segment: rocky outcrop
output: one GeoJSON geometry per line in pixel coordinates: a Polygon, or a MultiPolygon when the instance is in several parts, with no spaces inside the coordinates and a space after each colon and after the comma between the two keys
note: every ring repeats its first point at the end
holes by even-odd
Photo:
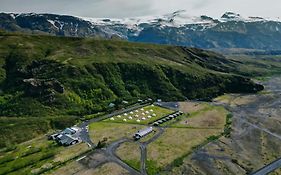
{"type": "Polygon", "coordinates": [[[25,94],[29,96],[36,97],[42,97],[49,102],[53,102],[55,99],[55,94],[58,93],[64,93],[64,87],[58,80],[52,79],[47,80],[31,78],[29,79],[24,79],[23,81],[25,85],[25,94]]]}

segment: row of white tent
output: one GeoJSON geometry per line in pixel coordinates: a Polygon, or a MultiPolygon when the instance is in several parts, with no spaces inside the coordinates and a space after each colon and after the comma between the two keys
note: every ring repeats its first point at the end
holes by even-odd
{"type": "Polygon", "coordinates": [[[139,110],[137,110],[129,112],[129,114],[125,113],[122,115],[120,115],[116,116],[116,118],[112,117],[109,119],[112,121],[116,120],[117,117],[117,121],[118,119],[122,119],[123,117],[123,121],[126,122],[126,121],[136,119],[136,122],[141,122],[141,120],[145,120],[158,116],[154,113],[153,109],[151,109],[147,111],[146,111],[142,108],[141,107],[140,111],[144,111],[139,115],[140,114],[132,115],[135,113],[139,113],[139,110]]]}

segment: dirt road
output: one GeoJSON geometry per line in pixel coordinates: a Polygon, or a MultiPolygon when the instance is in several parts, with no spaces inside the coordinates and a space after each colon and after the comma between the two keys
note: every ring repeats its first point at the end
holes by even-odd
{"type": "MultiPolygon", "coordinates": [[[[223,100],[214,102],[215,105],[221,105],[228,109],[233,114],[231,127],[232,129],[231,134],[229,138],[222,137],[218,141],[212,142],[185,159],[185,163],[181,166],[173,170],[173,174],[189,174],[187,175],[200,174],[221,175],[228,174],[243,175],[257,172],[257,175],[271,172],[281,167],[280,163],[281,153],[281,81],[281,77],[274,77],[263,83],[265,87],[265,91],[258,94],[231,94],[223,100]]],[[[281,173],[279,170],[276,174],[281,173]]]]}

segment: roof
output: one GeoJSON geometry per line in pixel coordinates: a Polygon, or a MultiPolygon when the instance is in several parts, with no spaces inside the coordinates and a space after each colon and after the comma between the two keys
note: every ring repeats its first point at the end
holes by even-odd
{"type": "Polygon", "coordinates": [[[61,132],[63,133],[61,134],[70,134],[71,135],[76,133],[76,130],[75,130],[71,128],[67,128],[61,132]]]}
{"type": "Polygon", "coordinates": [[[113,103],[111,103],[107,106],[111,107],[115,107],[115,104],[113,103]]]}
{"type": "Polygon", "coordinates": [[[153,131],[153,128],[151,127],[149,127],[142,130],[139,130],[136,134],[136,135],[140,135],[141,137],[144,136],[149,133],[153,131]]]}
{"type": "Polygon", "coordinates": [[[57,137],[58,140],[64,140],[66,137],[66,135],[64,134],[59,134],[57,137]]]}
{"type": "Polygon", "coordinates": [[[75,127],[71,127],[71,129],[77,132],[80,131],[80,128],[73,126],[75,127]]]}
{"type": "Polygon", "coordinates": [[[62,144],[69,144],[67,145],[71,144],[72,141],[76,140],[76,139],[69,135],[65,134],[66,135],[63,135],[61,140],[59,142],[62,144]]]}

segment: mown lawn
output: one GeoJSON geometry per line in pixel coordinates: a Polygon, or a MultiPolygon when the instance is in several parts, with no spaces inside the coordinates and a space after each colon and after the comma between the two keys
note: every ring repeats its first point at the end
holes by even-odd
{"type": "Polygon", "coordinates": [[[114,116],[112,118],[104,120],[107,122],[125,123],[138,124],[148,124],[165,116],[174,112],[174,111],[164,108],[157,106],[151,105],[145,107],[128,112],[120,115],[114,116]]]}

